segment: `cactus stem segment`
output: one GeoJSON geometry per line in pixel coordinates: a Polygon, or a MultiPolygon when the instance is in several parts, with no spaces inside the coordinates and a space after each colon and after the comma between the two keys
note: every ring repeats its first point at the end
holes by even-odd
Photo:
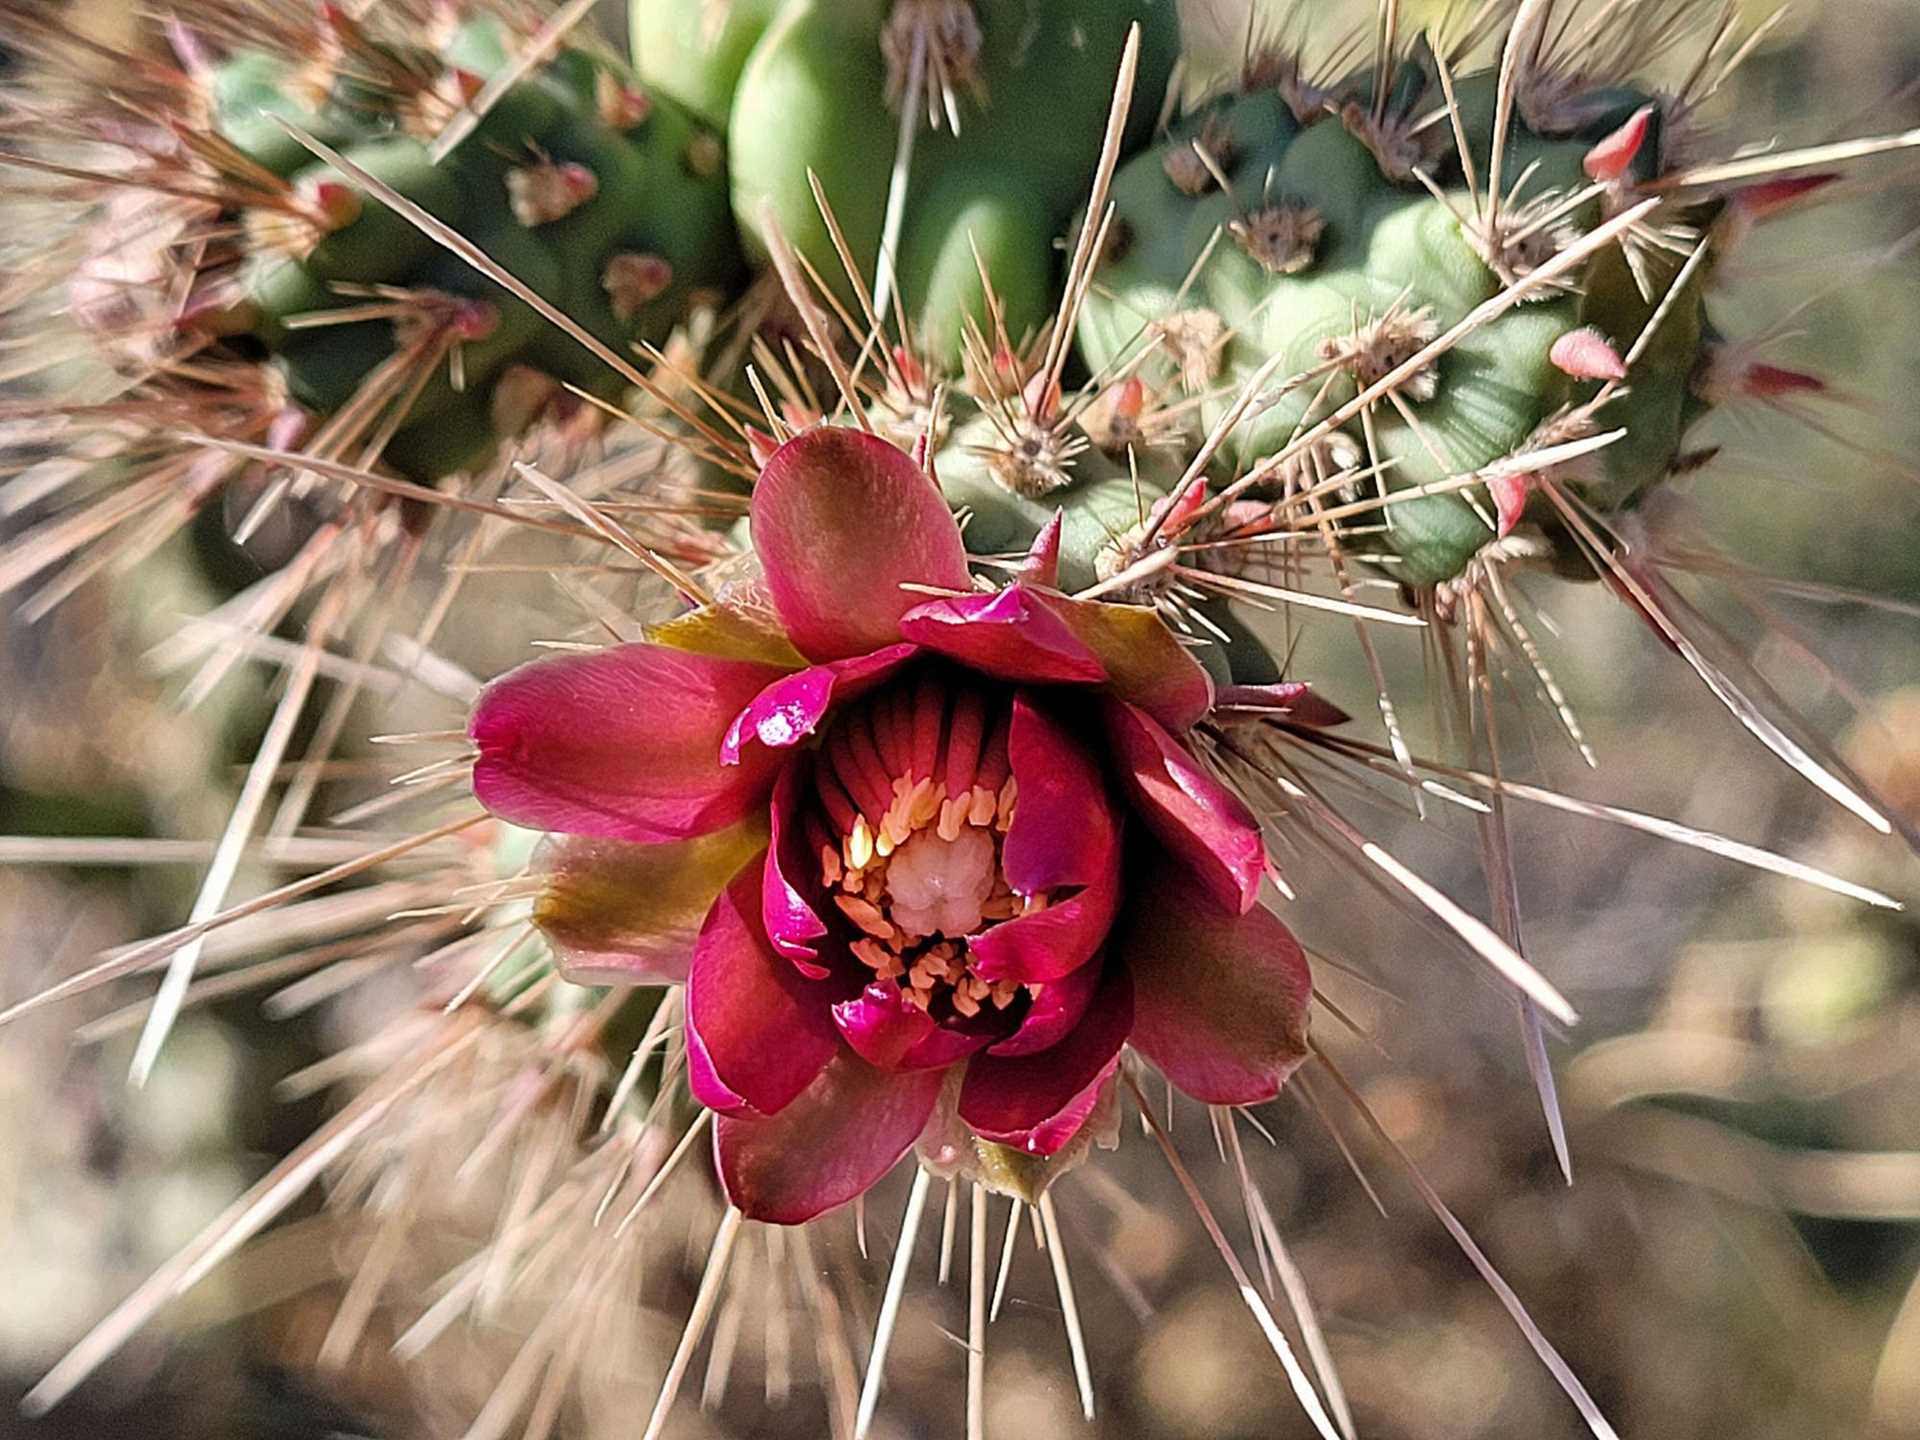
{"type": "Polygon", "coordinates": [[[1148,395],[1144,382],[1136,376],[1131,376],[1099,392],[1083,410],[1080,417],[1081,427],[1095,446],[1108,454],[1123,454],[1129,449],[1148,442],[1146,410],[1148,395]]]}
{"type": "Polygon", "coordinates": [[[644,89],[625,84],[610,71],[603,70],[597,75],[595,85],[596,108],[601,119],[610,129],[623,134],[636,129],[650,117],[654,106],[651,97],[644,89]]]}
{"type": "Polygon", "coordinates": [[[1177,368],[1184,387],[1190,391],[1204,390],[1219,376],[1224,360],[1225,349],[1231,337],[1224,320],[1217,312],[1204,308],[1192,308],[1175,312],[1153,322],[1149,327],[1150,335],[1177,368]]]}
{"type": "Polygon", "coordinates": [[[701,131],[690,139],[682,156],[682,163],[687,173],[699,178],[710,178],[719,174],[725,161],[724,147],[718,138],[710,132],[701,131]]]}
{"type": "Polygon", "coordinates": [[[1351,100],[1339,112],[1341,122],[1373,155],[1383,175],[1398,182],[1410,181],[1418,173],[1430,168],[1445,151],[1446,137],[1441,128],[1402,112],[1378,113],[1351,100]]]}
{"type": "Polygon", "coordinates": [[[1169,148],[1162,162],[1164,173],[1177,190],[1191,197],[1203,196],[1220,184],[1218,176],[1234,167],[1239,155],[1229,128],[1220,115],[1211,115],[1203,122],[1200,134],[1185,145],[1169,148]]]}
{"type": "MultiPolygon", "coordinates": [[[[1029,498],[1039,498],[1063,489],[1073,483],[1073,461],[1088,448],[1089,441],[1060,427],[1049,425],[1023,411],[999,416],[996,423],[1002,443],[986,450],[984,455],[997,479],[1010,491],[1029,498]]],[[[988,406],[983,412],[993,416],[995,407],[988,406]]]]}
{"type": "Polygon", "coordinates": [[[642,308],[665,292],[673,282],[673,267],[663,257],[649,253],[621,253],[610,258],[603,271],[601,283],[608,295],[615,316],[623,322],[630,321],[642,308]]]}
{"type": "Polygon", "coordinates": [[[345,229],[358,219],[363,209],[362,197],[350,186],[337,181],[325,180],[301,185],[293,194],[293,206],[284,209],[264,207],[249,210],[243,219],[249,245],[258,252],[297,259],[306,259],[325,236],[345,229]]]}

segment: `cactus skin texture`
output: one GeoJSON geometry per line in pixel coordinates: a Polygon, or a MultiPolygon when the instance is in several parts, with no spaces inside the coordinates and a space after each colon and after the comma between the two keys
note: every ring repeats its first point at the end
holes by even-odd
{"type": "MultiPolygon", "coordinates": [[[[623,68],[596,54],[567,49],[508,88],[469,135],[437,162],[424,141],[466,96],[509,63],[511,38],[497,20],[477,19],[455,30],[441,51],[395,51],[392,58],[444,104],[434,123],[412,123],[408,96],[359,85],[352,55],[322,97],[291,60],[261,52],[233,54],[212,73],[214,128],[254,162],[289,181],[298,197],[331,196],[342,224],[303,235],[250,224],[253,242],[230,307],[209,319],[231,343],[257,345],[286,377],[290,399],[323,424],[407,341],[404,326],[385,318],[314,324],[318,312],[363,306],[374,293],[432,295],[422,320],[453,313],[462,337],[459,390],[446,359],[434,365],[380,456],[391,469],[422,483],[486,463],[564,381],[603,395],[618,393],[618,378],[576,342],[311,154],[271,118],[288,119],[474,242],[515,276],[618,352],[664,339],[697,294],[732,286],[741,265],[728,211],[721,140],[675,102],[640,90],[623,68]]],[[[401,394],[418,378],[414,369],[394,382],[401,394]]]]}
{"type": "MultiPolygon", "coordinates": [[[[922,354],[944,368],[955,368],[966,318],[987,325],[979,268],[990,276],[1014,342],[1039,328],[1055,306],[1063,262],[1054,245],[1084,195],[1100,146],[1128,25],[1142,25],[1142,50],[1127,139],[1131,147],[1147,141],[1180,45],[1175,0],[1054,0],[1045,6],[953,3],[964,21],[977,17],[978,49],[966,63],[942,60],[960,114],[960,134],[923,128],[916,141],[898,264],[901,293],[922,354]]],[[[789,0],[750,54],[728,127],[735,211],[750,245],[763,248],[762,207],[848,306],[853,299],[806,177],[816,172],[863,275],[874,274],[900,126],[882,41],[891,20],[924,0],[789,0]]]]}
{"type": "MultiPolygon", "coordinates": [[[[932,450],[931,470],[960,522],[968,553],[1010,567],[1020,562],[1058,516],[1053,584],[1069,595],[1095,587],[1136,558],[1129,542],[1173,489],[1183,470],[1178,451],[1142,443],[1117,442],[1096,427],[1090,431],[1052,405],[1031,406],[1033,359],[1001,356],[1010,373],[970,374],[944,395],[946,410],[932,450]]],[[[1219,684],[1266,684],[1280,679],[1280,669],[1267,650],[1225,602],[1199,597],[1188,608],[1204,617],[1200,624],[1180,627],[1189,635],[1191,652],[1219,684]]],[[[905,396],[894,386],[870,411],[877,428],[903,449],[914,453],[927,432],[931,395],[921,371],[910,369],[914,393],[905,396]]]]}
{"type": "MultiPolygon", "coordinates": [[[[1203,394],[1197,417],[1210,428],[1260,366],[1279,354],[1264,413],[1232,434],[1220,462],[1241,475],[1504,289],[1504,279],[1538,265],[1604,219],[1601,198],[1557,216],[1519,244],[1536,247],[1520,265],[1461,222],[1475,211],[1447,122],[1438,123],[1418,164],[1447,192],[1450,209],[1405,168],[1391,176],[1367,134],[1368,79],[1332,89],[1353,104],[1308,110],[1303,119],[1276,88],[1222,96],[1182,118],[1159,146],[1125,164],[1115,178],[1116,226],[1076,335],[1083,359],[1096,371],[1156,343],[1139,374],[1164,398],[1203,394]],[[1210,241],[1212,254],[1182,288],[1210,241]]],[[[1598,391],[1599,382],[1564,373],[1550,353],[1563,335],[1590,326],[1623,352],[1636,339],[1678,275],[1680,261],[1658,252],[1643,255],[1649,301],[1615,245],[1570,277],[1573,288],[1544,289],[1478,330],[1346,431],[1366,462],[1385,466],[1380,483],[1395,491],[1468,475],[1553,438],[1542,427],[1598,391]]],[[[1630,505],[1674,468],[1686,427],[1700,412],[1687,387],[1703,355],[1702,265],[1634,366],[1630,389],[1597,410],[1595,427],[1628,435],[1581,466],[1574,484],[1591,503],[1610,510],[1630,505]]],[[[1534,218],[1591,183],[1583,165],[1593,148],[1653,106],[1634,164],[1642,179],[1659,160],[1661,117],[1653,96],[1611,89],[1566,108],[1567,129],[1539,134],[1515,115],[1504,158],[1505,187],[1534,167],[1518,200],[1534,218]]],[[[1354,536],[1349,545],[1416,590],[1458,578],[1494,535],[1492,501],[1478,488],[1397,502],[1353,521],[1385,535],[1354,536]]],[[[1496,77],[1482,72],[1457,82],[1461,124],[1484,190],[1495,123],[1496,77]]],[[[1403,65],[1386,113],[1429,116],[1445,107],[1438,86],[1419,64],[1403,65]]],[[[1579,566],[1568,545],[1555,546],[1570,570],[1579,566]]],[[[1537,500],[1527,518],[1552,524],[1537,500]]]]}
{"type": "Polygon", "coordinates": [[[788,0],[723,0],[717,8],[713,0],[630,0],[630,34],[634,68],[651,92],[670,96],[715,130],[725,132],[740,75],[753,49],[788,0]]]}

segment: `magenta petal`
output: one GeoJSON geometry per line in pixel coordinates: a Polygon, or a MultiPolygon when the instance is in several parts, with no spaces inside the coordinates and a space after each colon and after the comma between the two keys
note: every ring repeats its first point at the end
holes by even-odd
{"type": "Polygon", "coordinates": [[[844,1047],[801,1094],[771,1118],[718,1116],[713,1124],[716,1167],[729,1200],[750,1219],[777,1224],[800,1224],[867,1191],[910,1149],[931,1118],[945,1077],[943,1071],[891,1072],[875,1068],[844,1047]]]}
{"type": "Polygon", "coordinates": [[[969,957],[975,973],[988,980],[1010,979],[1026,983],[1052,984],[1086,964],[1100,948],[1112,928],[1120,897],[1122,846],[1117,842],[1110,847],[1105,869],[1093,882],[1067,899],[996,926],[969,942],[969,957]]]}
{"type": "Polygon", "coordinates": [[[1337,706],[1317,695],[1309,684],[1301,682],[1283,682],[1267,685],[1222,687],[1215,703],[1219,710],[1272,717],[1289,723],[1315,728],[1330,728],[1348,723],[1351,717],[1337,706]]]}
{"type": "Polygon", "coordinates": [[[900,1062],[900,1068],[911,1070],[947,1067],[989,1046],[1006,1034],[1005,1025],[995,1026],[993,1012],[983,1011],[977,1023],[955,1023],[937,1024],[929,1034],[905,1053],[900,1062]]]}
{"type": "Polygon", "coordinates": [[[698,1033],[689,1027],[686,1032],[688,1081],[691,1093],[701,1103],[721,1114],[752,1113],[752,1107],[721,1080],[698,1033]]]}
{"type": "Polygon", "coordinates": [[[1022,1147],[1036,1155],[1047,1156],[1056,1154],[1078,1135],[1105,1102],[1112,1102],[1112,1084],[1121,1062],[1117,1056],[1088,1085],[1054,1116],[1027,1135],[1022,1147]]]}
{"type": "Polygon", "coordinates": [[[1265,845],[1259,823],[1239,798],[1207,773],[1185,747],[1142,710],[1110,699],[1103,712],[1116,769],[1138,815],[1172,854],[1196,876],[1220,905],[1243,914],[1256,903],[1265,863],[1265,845]]]}
{"type": "Polygon", "coordinates": [[[770,947],[761,924],[762,859],[756,856],[736,877],[715,903],[695,945],[686,998],[690,1052],[697,1046],[702,1063],[689,1065],[695,1097],[715,1110],[732,1113],[747,1105],[764,1116],[777,1113],[802,1092],[840,1047],[828,1008],[841,992],[827,982],[808,979],[770,947]]]}
{"type": "Polygon", "coordinates": [[[1188,1096],[1209,1104],[1252,1104],[1271,1099],[1306,1056],[1312,977],[1303,951],[1286,925],[1260,906],[1241,916],[1224,915],[1199,892],[1197,882],[1180,867],[1168,866],[1147,875],[1115,940],[1134,981],[1134,1028],[1130,1042],[1188,1096]]]}
{"type": "Polygon", "coordinates": [[[983,1054],[970,1061],[958,1104],[961,1118],[980,1136],[1036,1154],[1054,1154],[1079,1127],[1053,1124],[1076,1105],[1114,1063],[1134,1024],[1131,982],[1124,966],[1108,965],[1102,983],[1080,1024],[1056,1045],[1035,1054],[1013,1057],[983,1054]]]}
{"type": "Polygon", "coordinates": [[[1013,889],[1026,896],[1064,887],[1083,887],[1046,908],[997,925],[970,943],[972,966],[982,978],[1049,984],[1079,968],[1096,953],[1110,928],[1118,904],[1122,850],[1120,832],[1098,766],[1087,750],[1051,715],[1025,695],[1016,695],[1010,724],[1009,757],[1019,797],[1003,851],[1003,865],[1013,889]]]}
{"type": "Polygon", "coordinates": [[[900,619],[901,634],[976,670],[1012,683],[1100,683],[1108,678],[1100,659],[1051,611],[1024,587],[1016,583],[994,594],[941,598],[919,605],[900,619]]]}
{"type": "Polygon", "coordinates": [[[485,688],[476,705],[468,731],[478,750],[473,776],[474,794],[493,814],[534,829],[644,842],[707,834],[744,817],[764,803],[779,760],[762,750],[737,767],[722,767],[719,748],[730,722],[756,695],[784,673],[772,666],[642,643],[543,659],[521,666],[485,688]]]}
{"type": "Polygon", "coordinates": [[[959,529],[935,483],[901,451],[882,439],[856,430],[823,426],[803,433],[783,445],[767,460],[751,499],[751,535],[775,609],[796,649],[812,660],[830,660],[865,654],[900,640],[899,618],[925,598],[904,585],[967,592],[971,583],[959,529]]]}
{"type": "Polygon", "coordinates": [[[1019,1030],[990,1048],[993,1056],[1012,1057],[1034,1054],[1059,1043],[1080,1023],[1101,983],[1103,967],[1086,963],[1054,983],[1044,985],[1033,1000],[1019,1030]]]}
{"type": "Polygon", "coordinates": [[[781,678],[754,697],[730,725],[720,751],[723,764],[737,765],[751,740],[776,749],[794,746],[812,734],[833,704],[851,701],[885,679],[919,652],[912,644],[893,644],[869,654],[823,664],[781,678]]]}
{"type": "Polygon", "coordinates": [[[770,839],[765,856],[760,898],[763,928],[773,949],[793,962],[808,978],[823,979],[830,972],[819,964],[820,943],[830,932],[812,902],[819,889],[811,880],[818,870],[818,858],[810,854],[800,815],[811,774],[811,759],[801,755],[783,769],[772,798],[770,839]]]}
{"type": "Polygon", "coordinates": [[[1018,580],[1051,588],[1057,587],[1060,546],[1065,516],[1064,509],[1056,509],[1052,517],[1035,538],[1018,573],[1018,580]]]}
{"type": "Polygon", "coordinates": [[[891,980],[877,980],[869,984],[860,995],[832,1006],[833,1021],[846,1041],[865,1061],[886,1070],[898,1069],[908,1052],[931,1036],[937,1027],[931,1016],[910,1001],[900,986],[891,980]]]}
{"type": "Polygon", "coordinates": [[[1087,747],[1047,710],[1020,692],[1012,705],[1008,743],[1009,760],[1018,798],[1004,847],[1003,863],[1011,888],[1025,896],[1059,887],[1089,885],[1104,873],[1117,843],[1117,822],[1098,763],[1087,747]]]}
{"type": "Polygon", "coordinates": [[[892,980],[875,980],[857,996],[833,1006],[834,1020],[848,1044],[868,1062],[886,1070],[944,1069],[993,1043],[1008,1033],[1007,1016],[988,1008],[970,1020],[953,1014],[943,1023],[913,1003],[905,990],[892,980]]]}

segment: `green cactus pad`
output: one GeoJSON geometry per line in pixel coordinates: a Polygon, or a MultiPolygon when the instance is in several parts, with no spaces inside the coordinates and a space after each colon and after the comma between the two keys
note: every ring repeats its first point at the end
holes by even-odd
{"type": "Polygon", "coordinates": [[[740,76],[752,50],[787,0],[707,0],[630,0],[630,33],[633,62],[638,75],[654,92],[669,95],[709,126],[725,130],[740,76]]]}
{"type": "Polygon", "coordinates": [[[950,505],[967,516],[963,533],[968,550],[975,555],[1007,557],[1024,553],[1057,512],[1062,515],[1059,585],[1070,593],[1096,584],[1101,554],[1142,521],[1152,505],[1166,495],[1175,476],[1150,462],[1137,481],[1125,462],[1091,449],[1076,457],[1069,486],[1043,496],[1030,497],[1014,492],[996,472],[993,458],[1005,448],[993,417],[978,412],[955,427],[935,459],[936,474],[950,505]]]}

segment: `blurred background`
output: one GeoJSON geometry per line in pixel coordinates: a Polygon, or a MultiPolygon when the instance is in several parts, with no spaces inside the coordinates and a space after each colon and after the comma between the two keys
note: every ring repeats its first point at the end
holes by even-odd
{"type": "MultiPolygon", "coordinates": [[[[1527,1076],[1511,1004],[1343,871],[1299,857],[1295,928],[1333,951],[1323,984],[1366,1034],[1320,1030],[1373,1109],[1496,1263],[1624,1435],[1644,1437],[1920,1437],[1920,924],[1585,818],[1513,807],[1528,951],[1586,1016],[1580,1032],[1553,1040],[1577,1183],[1562,1182],[1527,1076]]],[[[560,1290],[504,1306],[404,1364],[390,1343],[434,1299],[441,1249],[425,1242],[349,1354],[318,1357],[369,1236],[354,1213],[308,1204],[193,1292],[47,1420],[20,1420],[13,1402],[86,1329],[332,1110],[325,1089],[285,1081],[362,1039],[393,993],[270,1019],[255,993],[193,1011],[144,1091],[123,1084],[134,1030],[114,1014],[134,992],[81,999],[6,1029],[0,1048],[0,1436],[461,1436],[560,1290]]],[[[1920,176],[1894,162],[1865,171],[1844,199],[1756,235],[1714,305],[1728,334],[1750,334],[1797,310],[1775,358],[1835,382],[1824,433],[1753,408],[1707,422],[1726,453],[1682,495],[1726,551],[1799,587],[1765,592],[1777,620],[1762,629],[1723,576],[1682,583],[1890,802],[1920,823],[1920,424],[1920,264],[1896,246],[1920,223],[1920,176]]],[[[126,592],[90,589],[34,624],[8,613],[0,646],[0,835],[170,839],[164,863],[68,865],[0,846],[0,1003],[16,1000],[117,943],[179,923],[266,711],[265,669],[245,666],[190,715],[172,705],[178,679],[143,661],[177,624],[253,578],[213,516],[126,592]]],[[[1058,1192],[1094,1364],[1099,1420],[1081,1421],[1047,1259],[1022,1247],[989,1345],[991,1434],[1218,1437],[1309,1435],[1279,1370],[1152,1143],[1136,1133],[1058,1192]]],[[[1552,1439],[1585,1431],[1485,1285],[1349,1111],[1329,1104],[1379,1207],[1320,1114],[1295,1097],[1262,1114],[1275,1143],[1242,1131],[1266,1199],[1318,1309],[1361,1435],[1397,1440],[1552,1439]]],[[[1917,902],[1920,861],[1833,809],[1758,747],[1633,615],[1602,592],[1540,580],[1528,592],[1555,623],[1545,647],[1601,759],[1596,772],[1516,716],[1514,765],[1542,784],[1743,838],[1917,902]]],[[[1800,144],[1920,126],[1920,12],[1907,0],[1797,6],[1713,111],[1737,144],[1800,144]]],[[[596,1337],[556,1434],[638,1435],[694,1284],[710,1218],[688,1204],[687,1245],[650,1256],[645,1306],[596,1337]]],[[[958,1434],[966,1292],[935,1287],[924,1234],[876,1435],[958,1434]]],[[[738,1436],[826,1434],[820,1382],[796,1362],[784,1408],[764,1403],[791,1339],[748,1304],[726,1386],[696,1371],[671,1434],[738,1436]]],[[[870,1260],[843,1219],[815,1229],[817,1264],[845,1280],[854,1353],[865,1345],[905,1189],[898,1176],[869,1205],[870,1260]]],[[[1367,832],[1464,901],[1483,899],[1472,824],[1361,807],[1367,832]]],[[[446,642],[480,675],[523,655],[549,592],[493,576],[446,642]]],[[[1371,684],[1337,625],[1305,631],[1294,668],[1356,714],[1370,714],[1371,684]]],[[[1175,1136],[1243,1252],[1247,1221],[1201,1114],[1183,1115],[1175,1136]]],[[[1189,19],[1198,47],[1229,66],[1248,23],[1242,4],[1200,0],[1189,19]]],[[[448,1201],[447,1252],[492,1202],[465,1192],[448,1201]]],[[[1422,692],[1419,651],[1386,654],[1399,694],[1422,692]]]]}

